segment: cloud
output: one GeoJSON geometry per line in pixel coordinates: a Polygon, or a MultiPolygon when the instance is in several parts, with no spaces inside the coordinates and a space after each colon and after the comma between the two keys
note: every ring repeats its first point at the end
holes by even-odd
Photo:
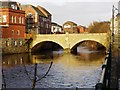
{"type": "MultiPolygon", "coordinates": [[[[40,3],[48,3],[60,6],[67,4],[69,2],[117,2],[120,0],[12,0],[18,2],[25,4],[31,4],[36,5],[40,3]]],[[[4,0],[0,0],[1,1],[6,1],[4,0]]],[[[10,0],[8,0],[8,1],[9,1],[10,0]]]]}
{"type": "Polygon", "coordinates": [[[26,4],[39,5],[47,9],[52,15],[52,21],[58,22],[57,23],[62,25],[64,22],[70,20],[77,23],[77,24],[86,25],[84,26],[88,25],[94,21],[110,20],[111,17],[112,5],[115,5],[117,7],[118,0],[89,0],[90,1],[86,0],[16,0],[16,1],[21,3],[22,4],[26,4]]]}

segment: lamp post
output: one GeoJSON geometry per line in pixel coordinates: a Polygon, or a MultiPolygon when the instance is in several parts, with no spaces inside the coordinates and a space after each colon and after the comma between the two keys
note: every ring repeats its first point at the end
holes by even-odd
{"type": "Polygon", "coordinates": [[[115,8],[114,4],[113,6],[112,11],[112,26],[111,37],[112,41],[111,39],[111,44],[113,44],[115,37],[115,33],[114,26],[115,28],[114,23],[114,18],[115,20],[114,16],[115,17],[114,13],[115,15],[115,10],[119,11],[117,10],[119,9],[115,8]]]}
{"type": "Polygon", "coordinates": [[[112,25],[111,38],[111,44],[113,44],[114,40],[114,6],[113,4],[112,11],[112,25]]]}

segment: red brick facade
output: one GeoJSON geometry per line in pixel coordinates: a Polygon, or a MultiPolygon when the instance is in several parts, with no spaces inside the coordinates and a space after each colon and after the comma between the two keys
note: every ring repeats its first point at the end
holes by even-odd
{"type": "Polygon", "coordinates": [[[19,3],[10,1],[3,1],[1,2],[0,0],[0,33],[2,33],[2,52],[3,54],[10,53],[18,53],[27,52],[28,50],[26,45],[25,47],[25,38],[26,34],[25,36],[26,25],[25,16],[25,12],[21,10],[20,5],[19,3]]]}
{"type": "Polygon", "coordinates": [[[77,27],[79,33],[84,33],[88,32],[88,29],[85,27],[80,25],[78,26],[77,27]]]}
{"type": "Polygon", "coordinates": [[[19,10],[8,8],[0,8],[0,24],[2,32],[2,38],[17,38],[15,39],[20,38],[25,38],[25,12],[21,10],[19,10]]]}

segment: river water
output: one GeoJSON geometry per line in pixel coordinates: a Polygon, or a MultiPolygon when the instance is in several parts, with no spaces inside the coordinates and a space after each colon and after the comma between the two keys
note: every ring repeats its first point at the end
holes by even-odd
{"type": "Polygon", "coordinates": [[[78,55],[75,55],[67,53],[63,53],[63,51],[62,50],[56,51],[48,51],[40,54],[32,55],[27,53],[25,54],[4,55],[2,58],[3,68],[3,72],[6,85],[7,88],[31,88],[32,86],[32,82],[29,78],[29,76],[32,80],[34,76],[34,63],[37,63],[37,79],[41,78],[47,71],[50,65],[50,62],[53,61],[53,64],[49,72],[46,77],[36,83],[36,88],[94,88],[96,83],[99,81],[101,73],[101,67],[104,61],[105,55],[106,54],[102,51],[92,51],[85,47],[81,47],[79,48],[78,49],[78,55]]]}

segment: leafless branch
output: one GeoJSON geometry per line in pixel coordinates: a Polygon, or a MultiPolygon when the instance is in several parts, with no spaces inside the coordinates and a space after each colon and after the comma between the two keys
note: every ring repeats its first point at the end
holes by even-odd
{"type": "Polygon", "coordinates": [[[49,72],[52,66],[53,62],[51,62],[51,63],[46,73],[46,74],[36,81],[37,82],[43,79],[44,77],[45,79],[45,75],[46,77],[49,72]]]}

